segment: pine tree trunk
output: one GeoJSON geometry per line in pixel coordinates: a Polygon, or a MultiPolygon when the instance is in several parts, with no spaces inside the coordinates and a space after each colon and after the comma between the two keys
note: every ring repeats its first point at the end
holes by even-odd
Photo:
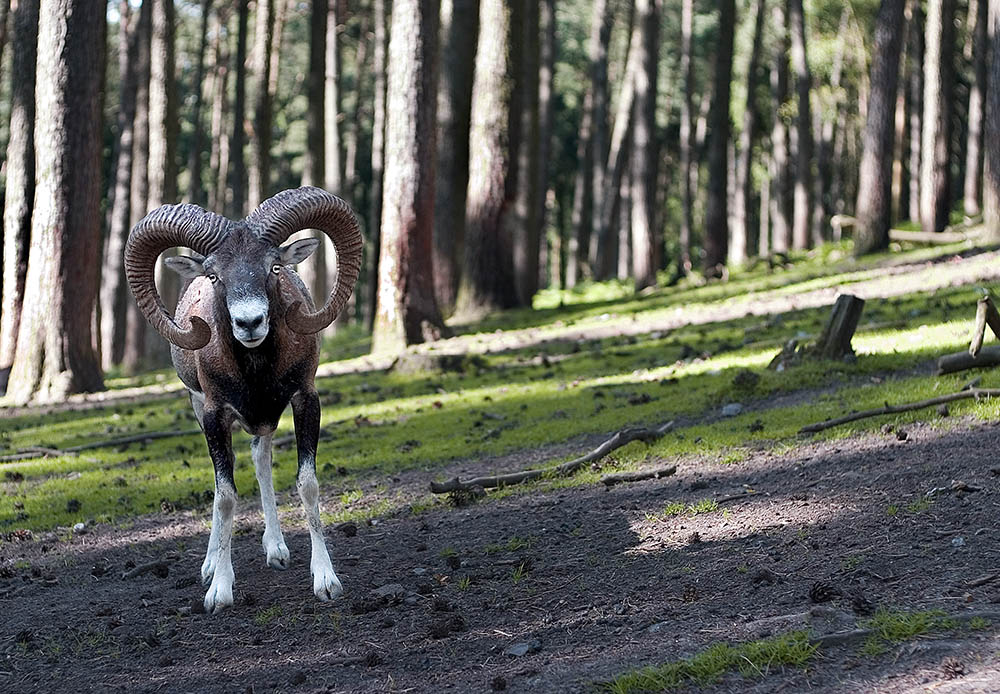
{"type": "Polygon", "coordinates": [[[576,170],[574,175],[573,204],[571,212],[571,227],[567,251],[566,287],[573,288],[584,276],[581,258],[581,238],[585,226],[589,234],[593,213],[593,194],[594,188],[592,178],[593,168],[592,129],[593,105],[593,94],[592,85],[588,85],[581,108],[581,119],[576,144],[576,170]]]}
{"type": "Polygon", "coordinates": [[[28,263],[32,213],[35,197],[35,117],[36,43],[39,9],[39,0],[14,0],[11,9],[13,28],[11,70],[12,74],[10,126],[6,157],[6,188],[4,198],[3,227],[3,265],[2,310],[0,314],[0,370],[10,367],[14,360],[21,317],[28,263]]]}
{"type": "Polygon", "coordinates": [[[514,89],[509,87],[516,74],[512,56],[513,13],[504,0],[480,0],[480,27],[487,28],[479,33],[473,89],[470,134],[470,174],[467,195],[466,236],[462,274],[457,300],[456,315],[465,318],[479,317],[491,311],[517,306],[518,298],[513,269],[511,221],[506,218],[511,214],[516,181],[517,167],[511,151],[517,140],[511,128],[519,125],[518,112],[512,101],[514,89]]]}
{"type": "Polygon", "coordinates": [[[255,21],[254,44],[252,58],[252,72],[256,81],[253,118],[250,136],[250,164],[248,174],[248,209],[255,209],[268,195],[270,191],[272,104],[272,95],[269,88],[271,81],[271,50],[273,42],[274,20],[274,0],[258,0],[255,21]]]}
{"type": "Polygon", "coordinates": [[[380,262],[381,235],[380,230],[382,210],[385,130],[386,114],[386,57],[387,49],[385,0],[373,0],[374,34],[373,66],[374,80],[372,144],[371,149],[371,164],[372,178],[369,214],[370,258],[368,265],[368,324],[373,328],[378,287],[377,272],[380,262]]]}
{"type": "Polygon", "coordinates": [[[734,203],[731,239],[728,251],[729,264],[739,266],[747,260],[748,255],[752,197],[752,179],[751,172],[753,145],[756,134],[757,124],[755,98],[756,80],[763,33],[765,6],[764,0],[755,0],[754,36],[747,70],[746,85],[747,90],[742,127],[739,140],[739,150],[735,165],[736,179],[733,197],[734,203]]]}
{"type": "Polygon", "coordinates": [[[709,177],[705,217],[705,247],[704,268],[707,276],[721,277],[728,253],[728,202],[727,198],[728,148],[730,132],[730,93],[735,25],[735,0],[722,0],[720,6],[718,43],[716,49],[715,71],[711,111],[709,116],[710,132],[708,157],[709,177]]]}
{"type": "Polygon", "coordinates": [[[544,194],[536,178],[539,149],[539,71],[540,59],[539,22],[540,18],[538,4],[532,0],[522,0],[522,38],[517,79],[521,102],[519,111],[520,133],[517,152],[512,154],[518,158],[518,175],[515,199],[515,214],[513,256],[514,272],[521,305],[531,306],[532,299],[538,288],[538,253],[540,233],[540,221],[538,215],[538,197],[544,194]]]}
{"type": "MultiPolygon", "coordinates": [[[[325,186],[327,165],[326,156],[326,112],[325,83],[329,7],[328,0],[312,0],[310,28],[311,26],[308,81],[307,144],[304,160],[302,184],[321,187],[325,186]]],[[[320,245],[310,258],[299,266],[299,273],[314,299],[326,295],[326,257],[325,234],[314,231],[302,234],[319,238],[320,245]]]]}
{"type": "Polygon", "coordinates": [[[541,237],[548,227],[548,194],[556,188],[550,177],[554,116],[555,112],[554,83],[557,44],[556,37],[556,23],[555,0],[541,0],[540,5],[540,33],[541,39],[539,63],[539,120],[538,131],[539,142],[538,159],[534,178],[539,194],[537,201],[537,218],[539,226],[539,285],[545,284],[545,264],[541,258],[547,245],[541,237]]]}
{"type": "Polygon", "coordinates": [[[436,299],[444,312],[453,311],[458,285],[459,267],[464,241],[465,203],[469,174],[469,131],[474,60],[478,25],[478,0],[445,0],[441,4],[441,70],[438,96],[437,179],[434,221],[434,278],[436,299]]]}
{"type": "Polygon", "coordinates": [[[593,198],[592,230],[588,236],[587,251],[587,263],[592,276],[596,276],[600,262],[602,225],[600,221],[604,216],[603,207],[608,174],[606,166],[609,146],[609,104],[608,57],[610,40],[615,4],[602,0],[594,5],[605,4],[602,20],[598,26],[599,32],[592,33],[590,51],[592,98],[592,174],[593,198]]]}
{"type": "Polygon", "coordinates": [[[788,0],[788,18],[791,40],[791,61],[795,76],[798,111],[797,118],[797,159],[795,171],[794,204],[792,234],[793,247],[798,249],[807,248],[810,244],[810,224],[812,216],[812,206],[813,176],[812,169],[814,148],[810,100],[811,84],[811,74],[807,59],[807,53],[805,23],[802,0],[788,0]]]}
{"type": "MultiPolygon", "coordinates": [[[[817,180],[815,184],[814,216],[813,220],[814,236],[818,236],[817,227],[827,222],[834,215],[838,213],[833,195],[834,179],[841,164],[832,157],[838,131],[841,129],[844,118],[844,89],[842,85],[844,67],[845,41],[837,41],[831,69],[830,84],[831,99],[825,110],[830,111],[829,115],[820,114],[822,122],[821,134],[817,143],[817,180]]],[[[837,35],[842,36],[847,34],[853,11],[848,4],[842,9],[837,35]]]]}
{"type": "Polygon", "coordinates": [[[228,177],[229,149],[229,139],[225,136],[228,111],[229,55],[228,9],[220,6],[216,12],[215,34],[213,41],[214,65],[212,73],[212,86],[211,147],[209,162],[210,176],[209,209],[218,213],[225,209],[225,182],[228,177]]]}
{"type": "Polygon", "coordinates": [[[101,124],[101,87],[104,64],[106,6],[80,0],[49,0],[39,17],[36,106],[46,116],[37,120],[36,191],[27,281],[32,290],[26,301],[7,393],[14,403],[62,401],[69,393],[94,391],[103,388],[100,364],[92,346],[91,319],[97,294],[100,263],[100,176],[101,124]]]}
{"type": "MultiPolygon", "coordinates": [[[[143,0],[140,17],[137,27],[136,108],[133,129],[133,163],[129,197],[129,229],[138,222],[148,213],[149,191],[148,173],[149,153],[149,104],[151,21],[153,0],[143,0]]],[[[147,335],[154,335],[134,300],[127,300],[125,346],[121,363],[126,373],[135,374],[144,365],[147,335]]]]}
{"type": "Polygon", "coordinates": [[[383,242],[379,270],[379,300],[372,339],[372,353],[399,353],[408,345],[432,339],[444,326],[435,298],[431,271],[435,173],[436,64],[439,8],[435,0],[394,0],[388,68],[384,201],[382,222],[383,242]]]}
{"type": "Polygon", "coordinates": [[[983,139],[982,134],[985,115],[984,107],[987,88],[987,48],[988,0],[969,0],[970,24],[974,16],[974,28],[972,38],[972,58],[974,69],[974,79],[970,87],[967,124],[968,128],[964,185],[964,211],[967,216],[976,216],[982,212],[983,158],[983,139]]]}
{"type": "Polygon", "coordinates": [[[110,219],[101,273],[100,304],[103,309],[101,316],[101,352],[103,369],[107,370],[122,360],[124,350],[128,295],[124,272],[123,252],[129,231],[130,203],[130,182],[133,171],[133,146],[136,103],[136,70],[140,32],[145,31],[142,21],[148,18],[141,14],[130,22],[125,21],[128,0],[122,0],[122,23],[119,46],[128,48],[121,49],[119,58],[120,92],[118,123],[118,157],[113,171],[110,219]]]}
{"type": "Polygon", "coordinates": [[[786,14],[783,0],[776,0],[772,9],[772,30],[776,32],[774,64],[771,71],[771,90],[774,107],[771,137],[772,159],[771,192],[772,205],[771,224],[772,252],[785,253],[791,248],[792,242],[791,210],[792,206],[790,183],[789,135],[783,108],[788,98],[788,63],[789,41],[786,26],[786,14]]]}
{"type": "Polygon", "coordinates": [[[208,32],[209,20],[211,12],[212,0],[202,0],[200,28],[193,97],[194,101],[191,117],[193,132],[187,167],[189,176],[189,181],[187,198],[189,202],[200,205],[206,204],[202,173],[203,132],[202,111],[204,90],[202,85],[205,79],[205,57],[208,45],[208,32]]]}
{"type": "Polygon", "coordinates": [[[230,143],[230,159],[228,187],[229,191],[226,210],[227,217],[243,218],[247,211],[247,171],[244,148],[245,142],[246,96],[246,64],[249,5],[249,0],[238,0],[238,23],[237,46],[235,60],[235,91],[233,107],[232,132],[230,143]]]}
{"type": "MultiPolygon", "coordinates": [[[[986,95],[987,101],[985,110],[986,118],[984,131],[985,157],[984,190],[984,220],[992,241],[1000,240],[1000,89],[989,88],[986,95]]],[[[989,85],[1000,85],[1000,1],[990,0],[988,16],[988,37],[991,48],[989,54],[988,79],[989,85]]]]}
{"type": "Polygon", "coordinates": [[[346,19],[346,0],[330,0],[326,20],[325,64],[324,73],[324,149],[325,153],[324,180],[324,188],[342,196],[344,166],[343,139],[341,131],[342,95],[342,33],[346,19]]]}
{"type": "Polygon", "coordinates": [[[635,80],[635,98],[631,148],[631,211],[632,273],[637,291],[657,284],[656,272],[660,268],[656,220],[656,192],[657,170],[656,135],[656,111],[659,13],[657,0],[636,0],[636,31],[640,32],[635,80]]]}
{"type": "Polygon", "coordinates": [[[859,196],[857,201],[854,255],[859,256],[888,247],[891,218],[891,183],[893,156],[894,121],[904,21],[904,0],[882,0],[876,23],[875,38],[872,61],[867,119],[864,134],[862,159],[859,171],[859,196]]]}
{"type": "Polygon", "coordinates": [[[691,247],[693,223],[693,208],[695,192],[691,184],[691,170],[695,166],[692,149],[692,132],[694,88],[694,76],[692,56],[693,12],[693,0],[682,0],[681,21],[680,63],[679,72],[684,85],[680,109],[679,147],[682,209],[679,229],[677,271],[679,276],[685,276],[692,270],[691,247]]]}
{"type": "Polygon", "coordinates": [[[950,152],[954,46],[955,40],[954,13],[956,0],[929,0],[927,8],[924,71],[924,94],[922,132],[921,193],[921,225],[925,232],[942,231],[949,223],[951,195],[950,152]]]}
{"type": "Polygon", "coordinates": [[[909,119],[907,124],[909,143],[909,203],[907,211],[909,221],[917,222],[921,220],[920,204],[921,196],[921,164],[923,101],[923,70],[925,26],[921,0],[915,0],[912,5],[909,21],[909,44],[907,48],[908,63],[907,68],[907,86],[909,101],[909,119]]]}

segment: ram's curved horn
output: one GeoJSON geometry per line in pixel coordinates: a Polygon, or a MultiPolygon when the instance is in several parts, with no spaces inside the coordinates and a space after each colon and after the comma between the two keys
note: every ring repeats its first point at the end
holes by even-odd
{"type": "Polygon", "coordinates": [[[286,324],[299,334],[314,334],[329,326],[346,304],[360,273],[363,244],[358,221],[348,204],[338,197],[324,190],[313,187],[302,187],[297,189],[283,191],[263,202],[246,218],[246,223],[260,237],[279,246],[296,232],[305,229],[319,229],[330,238],[336,251],[337,279],[322,308],[314,312],[307,311],[301,302],[294,302],[285,315],[286,324]]]}
{"type": "Polygon", "coordinates": [[[179,246],[187,247],[203,255],[209,255],[226,236],[234,225],[230,220],[194,205],[164,205],[151,212],[133,227],[125,247],[124,262],[127,280],[136,302],[148,322],[169,342],[184,349],[195,350],[205,346],[211,338],[211,329],[201,318],[192,315],[190,328],[184,330],[170,317],[155,287],[154,270],[157,258],[166,249],[179,246]]]}

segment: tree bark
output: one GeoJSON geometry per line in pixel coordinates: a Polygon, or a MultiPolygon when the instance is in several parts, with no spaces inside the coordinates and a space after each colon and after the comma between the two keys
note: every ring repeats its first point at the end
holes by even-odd
{"type": "MultiPolygon", "coordinates": [[[[329,6],[328,0],[312,0],[310,25],[311,26],[308,81],[307,143],[303,166],[302,184],[323,187],[326,183],[326,149],[327,129],[325,85],[329,6]]],[[[325,234],[311,231],[307,235],[319,238],[320,245],[308,261],[298,267],[303,281],[314,298],[325,296],[326,278],[326,257],[325,234]]]]}
{"type": "Polygon", "coordinates": [[[636,31],[640,32],[636,71],[634,75],[635,98],[631,148],[631,210],[632,272],[636,290],[657,285],[656,273],[660,266],[656,221],[656,192],[657,170],[656,135],[656,113],[659,11],[658,0],[636,0],[636,31]]]}
{"type": "MultiPolygon", "coordinates": [[[[133,166],[129,197],[129,229],[138,222],[148,213],[149,191],[148,171],[149,155],[149,100],[151,21],[153,0],[143,0],[139,22],[137,26],[136,107],[133,129],[133,166]]],[[[136,373],[144,365],[147,336],[152,330],[139,310],[135,301],[127,300],[125,345],[122,362],[125,373],[136,373]]]]}
{"type": "Polygon", "coordinates": [[[685,276],[692,270],[691,247],[693,224],[693,200],[695,192],[692,187],[691,176],[692,167],[698,165],[693,161],[692,142],[692,130],[694,87],[694,76],[692,56],[693,12],[693,0],[682,0],[680,58],[679,72],[684,84],[680,110],[679,149],[681,186],[681,203],[682,207],[678,241],[679,245],[677,263],[678,276],[685,276]]]}
{"type": "Polygon", "coordinates": [[[733,220],[728,256],[730,265],[740,265],[746,262],[748,256],[749,240],[749,221],[751,217],[752,191],[752,154],[757,125],[755,93],[764,22],[764,16],[766,9],[764,0],[756,0],[753,7],[755,12],[753,41],[747,70],[746,83],[747,90],[742,127],[739,140],[739,149],[735,163],[736,181],[733,196],[734,201],[733,220]]]}
{"type": "Polygon", "coordinates": [[[923,72],[925,28],[921,0],[916,0],[912,4],[909,20],[909,44],[907,48],[907,87],[909,102],[909,119],[907,124],[909,143],[909,202],[907,213],[909,220],[918,223],[921,219],[920,207],[921,193],[921,163],[923,103],[923,72]]]}
{"type": "Polygon", "coordinates": [[[895,113],[901,48],[903,33],[905,0],[883,0],[877,19],[871,71],[867,119],[864,133],[862,159],[859,171],[859,194],[856,206],[856,217],[854,255],[859,256],[888,248],[892,201],[891,191],[895,113]]]}
{"type": "MultiPolygon", "coordinates": [[[[604,0],[605,6],[602,20],[595,35],[592,28],[590,52],[592,96],[592,172],[593,200],[592,231],[588,235],[587,250],[588,266],[593,277],[599,265],[599,254],[602,248],[601,234],[603,230],[600,220],[604,217],[603,205],[608,173],[606,167],[609,145],[609,104],[608,59],[610,39],[614,14],[614,4],[604,0]]],[[[595,4],[595,18],[597,5],[601,2],[595,4]]]]}
{"type": "Polygon", "coordinates": [[[245,142],[246,98],[246,66],[249,0],[238,0],[238,24],[237,45],[235,61],[235,90],[233,106],[232,133],[230,142],[229,191],[226,210],[226,216],[240,218],[246,214],[247,200],[247,171],[244,148],[245,142]]]}
{"type": "Polygon", "coordinates": [[[785,104],[788,97],[788,64],[789,42],[786,26],[786,14],[783,0],[776,0],[772,8],[772,28],[776,33],[774,64],[771,71],[771,89],[774,106],[771,136],[772,160],[771,190],[772,208],[771,221],[772,227],[772,252],[786,253],[792,246],[791,210],[792,206],[789,170],[790,166],[788,129],[785,117],[785,104]]]}
{"type": "Polygon", "coordinates": [[[446,313],[454,309],[459,277],[459,264],[464,243],[465,204],[469,173],[469,134],[474,61],[478,28],[478,0],[444,0],[441,4],[441,71],[438,91],[437,176],[433,230],[435,295],[439,306],[446,313]]]}
{"type": "Polygon", "coordinates": [[[704,269],[707,276],[720,277],[725,264],[728,252],[728,202],[727,198],[728,148],[730,133],[730,87],[731,83],[735,26],[735,0],[723,0],[720,5],[719,24],[712,103],[709,117],[710,125],[710,135],[708,156],[709,178],[705,217],[705,246],[704,269]]]}
{"type": "Polygon", "coordinates": [[[967,127],[968,127],[966,152],[963,205],[965,214],[970,217],[979,215],[982,211],[983,160],[983,125],[985,117],[985,96],[987,89],[987,65],[988,39],[987,35],[988,13],[988,0],[969,0],[970,23],[974,22],[972,41],[972,58],[974,70],[974,78],[970,86],[967,127]]]}
{"type": "Polygon", "coordinates": [[[511,128],[519,126],[518,111],[512,101],[516,65],[511,54],[513,27],[512,9],[502,0],[480,0],[480,26],[489,30],[480,31],[477,50],[473,87],[470,134],[470,175],[467,193],[466,238],[463,267],[458,296],[456,314],[463,318],[479,317],[491,311],[513,307],[519,304],[513,269],[512,233],[510,216],[517,183],[517,162],[510,152],[517,139],[511,128]]]}
{"type": "Polygon", "coordinates": [[[953,78],[953,52],[955,40],[954,16],[955,0],[929,0],[927,7],[924,72],[924,92],[922,132],[921,191],[921,225],[925,232],[942,231],[949,224],[951,193],[950,152],[953,78]]]}
{"type": "Polygon", "coordinates": [[[0,370],[10,367],[14,360],[23,307],[35,193],[35,118],[36,44],[39,9],[39,0],[14,0],[11,8],[13,28],[11,69],[11,110],[6,162],[6,188],[4,198],[3,227],[3,266],[2,311],[0,315],[0,370]]]}
{"type": "Polygon", "coordinates": [[[991,87],[987,90],[986,118],[984,135],[985,153],[984,196],[984,220],[992,240],[1000,240],[1000,89],[991,86],[1000,85],[1000,1],[990,0],[988,18],[988,37],[991,48],[989,55],[988,80],[991,87]]]}
{"type": "Polygon", "coordinates": [[[100,364],[92,344],[91,320],[98,288],[100,260],[100,194],[101,92],[105,46],[105,5],[78,0],[52,0],[46,3],[39,20],[36,106],[45,117],[37,120],[37,168],[35,205],[32,223],[32,243],[26,280],[32,291],[25,304],[8,390],[10,401],[20,405],[31,400],[48,402],[61,400],[71,393],[99,390],[103,387],[100,364]]]}
{"type": "Polygon", "coordinates": [[[539,64],[539,119],[538,132],[539,144],[537,165],[534,174],[534,184],[540,193],[536,201],[537,209],[537,221],[539,228],[538,279],[540,286],[545,283],[544,274],[546,270],[542,257],[546,247],[541,236],[547,228],[548,194],[556,188],[550,177],[553,128],[555,114],[554,81],[557,48],[555,0],[540,0],[540,34],[541,38],[539,64]]]}
{"type": "Polygon", "coordinates": [[[517,152],[518,164],[517,189],[515,195],[515,208],[516,222],[514,226],[513,264],[520,305],[531,306],[532,299],[538,288],[538,261],[540,230],[540,223],[537,199],[545,193],[536,177],[539,148],[539,74],[540,58],[539,23],[540,19],[538,3],[532,0],[523,0],[521,7],[523,28],[521,32],[522,40],[517,78],[521,102],[519,112],[520,126],[517,152]]]}
{"type": "Polygon", "coordinates": [[[368,324],[372,328],[374,323],[378,289],[377,272],[380,262],[381,231],[380,226],[382,214],[383,181],[386,113],[386,61],[387,45],[385,0],[373,0],[374,34],[373,66],[374,80],[373,115],[371,158],[372,179],[369,215],[369,230],[371,254],[369,265],[368,300],[367,304],[369,308],[368,324]]]}
{"type": "Polygon", "coordinates": [[[228,28],[229,10],[224,7],[217,7],[215,33],[213,40],[214,65],[212,73],[212,85],[211,148],[209,160],[210,180],[211,185],[208,204],[210,210],[220,213],[225,209],[225,182],[228,177],[229,151],[229,141],[225,134],[228,111],[229,61],[229,32],[228,28]]]}
{"type": "Polygon", "coordinates": [[[432,245],[434,202],[436,91],[436,62],[439,7],[435,0],[394,0],[388,62],[385,180],[382,222],[383,242],[379,268],[378,304],[372,340],[372,353],[400,353],[407,345],[423,342],[445,327],[434,296],[432,245]]]}
{"type": "Polygon", "coordinates": [[[248,174],[248,209],[254,209],[268,196],[270,189],[272,106],[272,95],[270,91],[271,50],[273,43],[274,19],[274,0],[258,0],[256,9],[254,43],[252,58],[252,72],[257,83],[254,102],[254,111],[250,136],[250,164],[248,174]]]}
{"type": "Polygon", "coordinates": [[[202,177],[203,128],[202,117],[203,96],[204,92],[203,85],[205,78],[205,56],[208,46],[208,29],[211,12],[212,0],[202,0],[201,17],[194,89],[194,102],[192,110],[191,119],[193,129],[192,136],[192,142],[187,165],[189,180],[187,198],[189,202],[200,205],[206,204],[206,199],[202,177]]]}
{"type": "Polygon", "coordinates": [[[130,200],[130,183],[133,173],[133,154],[134,122],[136,107],[136,65],[138,61],[139,35],[146,30],[144,21],[148,22],[148,15],[141,14],[130,22],[126,22],[128,0],[122,0],[121,23],[119,45],[120,103],[118,119],[118,154],[113,173],[110,220],[101,273],[100,302],[103,309],[101,316],[101,353],[103,369],[107,370],[122,360],[124,352],[128,295],[124,272],[123,251],[129,232],[130,200]]]}
{"type": "Polygon", "coordinates": [[[807,58],[806,32],[802,0],[788,0],[788,17],[791,39],[791,61],[795,76],[798,112],[797,117],[797,160],[795,172],[794,203],[792,237],[793,247],[799,249],[807,248],[810,244],[810,223],[812,216],[812,207],[813,175],[812,170],[814,148],[810,99],[812,77],[807,58]]]}
{"type": "MultiPolygon", "coordinates": [[[[838,41],[836,47],[831,68],[830,85],[831,98],[826,108],[831,115],[821,115],[822,126],[817,146],[817,179],[814,186],[816,197],[814,201],[813,236],[819,236],[815,228],[839,212],[833,194],[835,177],[841,163],[834,158],[833,151],[838,133],[843,127],[845,100],[843,82],[845,47],[845,41],[838,41]]],[[[842,10],[837,35],[847,35],[853,11],[849,5],[842,10]]]]}

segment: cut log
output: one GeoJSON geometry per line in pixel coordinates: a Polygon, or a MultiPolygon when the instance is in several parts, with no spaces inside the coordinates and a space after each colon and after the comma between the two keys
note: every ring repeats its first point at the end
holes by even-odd
{"type": "Polygon", "coordinates": [[[972,357],[977,357],[981,349],[985,336],[985,331],[987,324],[996,337],[1000,337],[1000,315],[988,294],[979,299],[977,303],[977,309],[975,326],[973,336],[970,344],[969,353],[972,357]]]}
{"type": "Polygon", "coordinates": [[[853,295],[845,294],[837,297],[831,316],[818,341],[810,350],[810,355],[817,358],[833,360],[841,360],[847,355],[854,355],[851,342],[862,313],[865,301],[853,295]]]}
{"type": "Polygon", "coordinates": [[[973,368],[992,367],[1000,365],[1000,346],[989,346],[981,349],[976,356],[972,356],[967,350],[942,356],[938,359],[938,375],[953,373],[973,368]]]}

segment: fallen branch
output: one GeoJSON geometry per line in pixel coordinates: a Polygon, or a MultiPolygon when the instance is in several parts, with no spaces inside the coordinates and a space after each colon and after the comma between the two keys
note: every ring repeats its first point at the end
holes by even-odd
{"type": "Polygon", "coordinates": [[[995,580],[1000,577],[1000,572],[992,573],[970,581],[966,583],[966,587],[979,587],[987,584],[995,580]]]}
{"type": "Polygon", "coordinates": [[[676,466],[670,466],[668,467],[608,474],[601,477],[600,482],[609,487],[622,483],[640,481],[648,479],[658,479],[676,474],[676,466]]]}
{"type": "Polygon", "coordinates": [[[580,457],[562,464],[554,468],[531,469],[514,473],[479,477],[468,480],[461,480],[456,477],[443,482],[432,481],[430,485],[431,491],[436,494],[446,493],[458,490],[468,490],[475,487],[486,489],[512,485],[541,478],[547,475],[569,475],[588,463],[601,459],[613,451],[634,441],[639,440],[647,443],[658,439],[672,429],[674,423],[671,421],[656,428],[647,428],[629,427],[618,432],[595,449],[580,457]]]}
{"type": "Polygon", "coordinates": [[[883,407],[854,413],[826,421],[805,426],[800,429],[798,433],[814,433],[868,417],[912,411],[964,399],[986,397],[1000,397],[1000,389],[985,389],[976,388],[936,397],[921,401],[899,405],[890,405],[886,403],[883,407]]]}
{"type": "Polygon", "coordinates": [[[8,462],[43,457],[56,457],[73,456],[82,451],[148,441],[152,440],[198,434],[202,433],[200,429],[150,432],[111,439],[91,442],[61,449],[57,449],[45,447],[31,447],[19,450],[15,453],[0,456],[0,462],[8,462]]]}

